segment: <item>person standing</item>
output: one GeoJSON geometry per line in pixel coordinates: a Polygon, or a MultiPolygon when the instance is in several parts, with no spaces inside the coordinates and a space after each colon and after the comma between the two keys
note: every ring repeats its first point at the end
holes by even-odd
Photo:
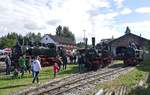
{"type": "Polygon", "coordinates": [[[78,55],[78,59],[79,71],[81,73],[83,69],[84,59],[84,58],[83,54],[79,53],[78,55]]]}
{"type": "Polygon", "coordinates": [[[76,55],[77,54],[73,53],[73,63],[76,63],[76,55]]]}
{"type": "Polygon", "coordinates": [[[21,73],[21,77],[25,76],[24,75],[24,73],[26,69],[26,61],[24,57],[22,56],[21,55],[18,61],[19,66],[21,73]]]}
{"type": "Polygon", "coordinates": [[[53,66],[54,78],[56,78],[56,74],[58,73],[59,69],[59,67],[57,63],[55,62],[53,66]]]}
{"type": "Polygon", "coordinates": [[[62,58],[63,64],[63,69],[66,70],[67,68],[67,56],[65,55],[64,54],[62,58]]]}
{"type": "Polygon", "coordinates": [[[59,71],[61,68],[62,63],[63,64],[62,60],[60,56],[56,56],[57,60],[55,61],[58,65],[59,67],[59,71]]]}
{"type": "Polygon", "coordinates": [[[79,64],[78,69],[81,74],[82,65],[81,67],[82,63],[82,59],[81,54],[78,54],[78,66],[79,64]]]}
{"type": "Polygon", "coordinates": [[[34,75],[32,83],[34,83],[36,79],[37,83],[39,83],[39,79],[38,76],[41,69],[41,65],[39,59],[38,61],[38,57],[34,57],[32,65],[33,65],[33,69],[34,75]]]}
{"type": "Polygon", "coordinates": [[[34,77],[34,73],[33,66],[34,57],[32,57],[31,62],[31,67],[32,75],[32,79],[34,77]]]}
{"type": "Polygon", "coordinates": [[[30,55],[27,59],[26,57],[26,69],[29,73],[30,75],[31,69],[31,59],[30,55]]]}
{"type": "Polygon", "coordinates": [[[11,60],[8,54],[7,54],[5,59],[6,67],[6,75],[10,74],[10,73],[11,69],[10,71],[11,67],[11,60]]]}

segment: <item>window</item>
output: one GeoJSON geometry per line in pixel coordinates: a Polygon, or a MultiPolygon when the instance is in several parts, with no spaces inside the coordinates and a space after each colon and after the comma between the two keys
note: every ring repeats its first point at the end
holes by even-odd
{"type": "Polygon", "coordinates": [[[45,39],[48,40],[48,38],[45,39]]]}

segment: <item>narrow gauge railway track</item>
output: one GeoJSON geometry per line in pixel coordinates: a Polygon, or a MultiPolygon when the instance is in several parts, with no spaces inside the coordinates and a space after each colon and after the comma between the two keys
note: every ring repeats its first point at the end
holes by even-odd
{"type": "MultiPolygon", "coordinates": [[[[45,89],[56,86],[59,84],[62,84],[67,82],[68,81],[76,80],[77,79],[81,77],[85,77],[86,76],[94,74],[92,73],[97,73],[92,71],[90,72],[89,72],[81,74],[75,74],[65,77],[64,78],[53,81],[51,81],[45,84],[42,84],[41,86],[34,88],[30,88],[24,91],[22,91],[18,93],[12,94],[15,95],[31,95],[32,93],[32,95],[37,92],[40,91],[42,90],[40,89],[45,89]]],[[[98,72],[104,72],[109,70],[107,68],[103,68],[103,69],[98,70],[98,72]]]]}
{"type": "Polygon", "coordinates": [[[58,85],[54,87],[48,88],[50,89],[41,90],[41,92],[38,92],[33,95],[61,95],[66,92],[72,89],[85,85],[88,83],[91,83],[97,80],[104,79],[109,76],[117,74],[119,71],[119,73],[123,71],[127,70],[131,67],[126,67],[128,68],[118,68],[108,71],[101,73],[99,73],[95,74],[80,78],[81,79],[77,79],[73,81],[67,82],[64,84],[58,85]]]}
{"type": "Polygon", "coordinates": [[[58,95],[70,90],[74,88],[76,88],[86,84],[92,82],[96,80],[105,78],[106,77],[117,73],[123,71],[127,70],[129,68],[117,68],[113,69],[109,69],[103,70],[105,69],[95,72],[91,72],[79,75],[73,75],[72,77],[68,77],[61,80],[55,81],[48,84],[42,86],[35,89],[20,93],[21,94],[16,94],[19,95],[58,95]]]}

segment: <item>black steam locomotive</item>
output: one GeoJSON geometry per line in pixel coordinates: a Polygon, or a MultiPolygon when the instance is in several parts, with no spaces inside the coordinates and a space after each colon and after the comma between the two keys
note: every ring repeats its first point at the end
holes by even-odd
{"type": "Polygon", "coordinates": [[[143,50],[137,49],[136,45],[133,43],[129,43],[129,45],[126,49],[126,51],[125,51],[123,60],[125,65],[127,66],[132,65],[133,66],[139,64],[143,62],[143,58],[144,54],[143,50]]]}
{"type": "Polygon", "coordinates": [[[17,67],[18,63],[17,65],[17,62],[20,56],[26,55],[26,58],[29,59],[30,59],[35,56],[39,56],[41,63],[41,64],[43,67],[53,65],[53,63],[59,61],[58,55],[57,52],[58,52],[55,45],[53,44],[49,44],[46,46],[41,46],[25,47],[21,46],[17,41],[16,45],[12,48],[12,57],[11,55],[13,66],[17,67]]]}
{"type": "Polygon", "coordinates": [[[46,46],[40,46],[36,47],[38,46],[28,48],[28,50],[26,50],[26,55],[29,56],[33,57],[34,56],[39,56],[41,63],[42,67],[44,67],[48,66],[53,65],[54,62],[57,61],[57,55],[56,46],[54,44],[50,44],[46,46]]]}
{"type": "Polygon", "coordinates": [[[95,38],[92,38],[92,45],[94,45],[90,48],[86,48],[78,51],[85,57],[83,57],[84,59],[85,68],[89,71],[92,70],[96,70],[102,67],[106,67],[108,65],[112,63],[112,57],[110,52],[109,47],[107,44],[103,43],[100,45],[95,46],[95,38]]]}

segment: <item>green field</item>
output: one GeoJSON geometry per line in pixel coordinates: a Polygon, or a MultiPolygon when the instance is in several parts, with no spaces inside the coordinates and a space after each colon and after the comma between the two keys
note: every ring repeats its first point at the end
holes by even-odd
{"type": "MultiPolygon", "coordinates": [[[[23,78],[12,79],[12,75],[6,76],[7,75],[0,76],[0,95],[7,95],[11,93],[14,93],[20,91],[25,88],[39,86],[39,84],[32,84],[32,75],[27,72],[27,74],[26,72],[23,78]]],[[[53,74],[52,67],[45,67],[44,69],[43,67],[39,75],[40,83],[41,84],[45,82],[47,82],[53,79],[53,74]]],[[[64,77],[70,74],[78,72],[77,71],[77,65],[70,64],[70,66],[69,64],[67,70],[62,70],[58,73],[57,77],[60,78],[64,77]]]]}

